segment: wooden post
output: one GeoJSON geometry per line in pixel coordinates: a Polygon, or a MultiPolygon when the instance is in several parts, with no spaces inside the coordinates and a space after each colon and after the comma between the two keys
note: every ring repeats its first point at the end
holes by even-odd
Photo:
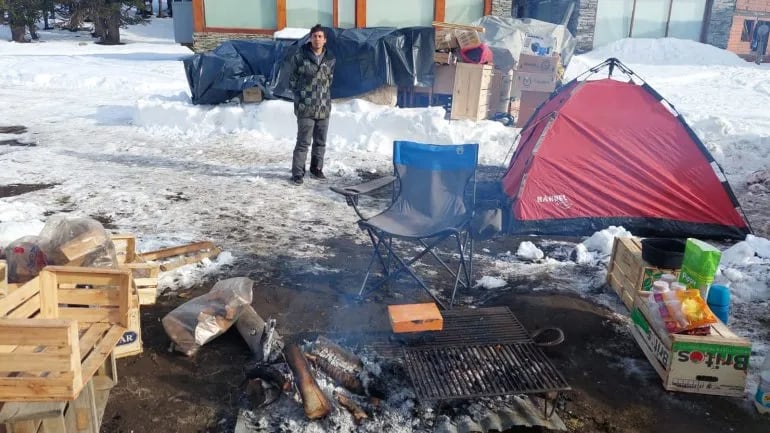
{"type": "Polygon", "coordinates": [[[339,4],[339,0],[332,0],[332,24],[334,28],[338,28],[339,26],[339,10],[338,12],[339,4]]]}
{"type": "Polygon", "coordinates": [[[193,24],[194,32],[201,32],[205,31],[205,17],[204,0],[193,0],[193,24]]]}
{"type": "Polygon", "coordinates": [[[276,12],[277,10],[276,24],[277,30],[283,30],[287,25],[287,17],[286,0],[276,0],[276,12]]]}
{"type": "Polygon", "coordinates": [[[446,7],[445,0],[434,0],[434,21],[438,21],[442,22],[445,21],[445,17],[446,7]]]}
{"type": "Polygon", "coordinates": [[[484,4],[483,15],[486,16],[491,15],[492,9],[492,0],[484,0],[484,4]]]}
{"type": "Polygon", "coordinates": [[[355,5],[355,28],[361,28],[366,27],[366,0],[356,0],[355,5]]]}

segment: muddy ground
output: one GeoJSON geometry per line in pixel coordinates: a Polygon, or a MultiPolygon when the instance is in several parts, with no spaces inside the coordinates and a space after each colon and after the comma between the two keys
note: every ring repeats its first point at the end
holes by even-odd
{"type": "MultiPolygon", "coordinates": [[[[214,281],[234,276],[247,276],[255,281],[253,306],[261,316],[276,318],[281,335],[342,335],[354,330],[375,335],[389,332],[386,304],[432,301],[426,293],[403,281],[359,301],[354,298],[368,257],[368,250],[342,237],[330,242],[339,253],[322,264],[325,268],[342,270],[322,277],[302,269],[301,262],[280,255],[269,259],[240,255],[240,260],[194,290],[160,296],[156,306],[142,306],[141,317],[145,353],[118,361],[119,382],[112,392],[105,412],[101,431],[106,433],[153,432],[233,432],[239,406],[244,364],[250,359],[248,348],[234,329],[204,346],[193,359],[169,351],[169,340],[162,329],[161,318],[180,304],[209,290],[214,281]]],[[[763,418],[743,399],[665,392],[659,378],[631,337],[627,323],[611,310],[582,297],[562,291],[530,291],[528,285],[536,282],[522,280],[502,294],[480,293],[476,289],[463,293],[481,301],[477,306],[508,306],[529,331],[543,327],[560,327],[565,333],[565,342],[544,350],[572,386],[564,408],[558,412],[570,432],[637,433],[660,431],[765,433],[770,431],[770,418],[763,418]]],[[[478,246],[493,251],[515,250],[520,239],[496,238],[478,246]]],[[[34,190],[34,185],[0,187],[0,197],[20,194],[34,190]]],[[[450,286],[449,281],[434,278],[430,283],[442,288],[446,297],[450,286]]],[[[512,431],[533,432],[544,430],[520,428],[512,431]]],[[[485,275],[481,268],[475,276],[485,275]]],[[[752,213],[760,210],[752,205],[752,213]]]]}
{"type": "MultiPolygon", "coordinates": [[[[528,329],[555,326],[565,331],[565,343],[545,350],[573,388],[568,394],[566,405],[559,413],[571,432],[638,433],[656,431],[742,432],[768,432],[770,420],[761,418],[744,400],[729,398],[665,392],[659,378],[631,337],[628,326],[611,311],[579,297],[561,292],[530,292],[523,288],[486,300],[483,306],[508,306],[528,329]]],[[[145,350],[144,354],[119,361],[120,384],[113,390],[104,418],[103,432],[231,432],[235,425],[244,366],[250,354],[236,331],[232,330],[205,347],[192,359],[168,351],[169,343],[160,322],[163,316],[188,298],[205,292],[209,287],[201,287],[183,297],[161,297],[159,305],[142,309],[142,322],[145,350]]],[[[360,273],[352,272],[323,281],[306,274],[289,273],[278,257],[274,262],[257,265],[237,265],[227,274],[249,276],[256,281],[254,308],[264,317],[276,317],[282,335],[305,334],[343,335],[354,329],[374,333],[389,331],[385,307],[388,303],[425,302],[431,299],[423,292],[403,282],[374,295],[364,302],[356,302],[351,295],[360,280],[360,273]]],[[[339,269],[361,269],[363,253],[335,264],[339,269]]],[[[487,244],[499,243],[498,248],[511,248],[500,240],[487,244]]],[[[514,431],[543,431],[523,428],[514,431]]]]}

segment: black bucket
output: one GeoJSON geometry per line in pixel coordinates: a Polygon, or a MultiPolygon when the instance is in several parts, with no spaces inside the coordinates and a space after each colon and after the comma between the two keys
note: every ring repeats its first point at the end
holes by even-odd
{"type": "Polygon", "coordinates": [[[646,238],[641,241],[642,247],[642,258],[651,265],[657,267],[671,269],[676,269],[681,268],[683,260],[686,242],[680,239],[658,238],[646,238]]]}

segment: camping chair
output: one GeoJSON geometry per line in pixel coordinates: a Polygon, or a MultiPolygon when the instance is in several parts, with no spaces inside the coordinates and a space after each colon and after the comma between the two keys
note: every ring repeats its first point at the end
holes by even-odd
{"type": "Polygon", "coordinates": [[[473,241],[469,230],[475,204],[476,171],[478,155],[478,144],[450,145],[434,145],[395,140],[393,153],[394,175],[378,179],[359,185],[347,187],[331,187],[333,191],[345,196],[348,205],[353,206],[360,219],[357,225],[367,233],[372,241],[373,250],[359,294],[361,298],[375,262],[381,263],[385,278],[377,284],[373,291],[395,278],[402,272],[406,272],[443,307],[443,303],[431,292],[421,278],[410,267],[426,255],[431,254],[454,279],[450,309],[453,304],[458,285],[469,288],[471,284],[473,241]],[[358,208],[358,197],[393,184],[393,197],[387,209],[371,217],[365,217],[358,208]],[[456,272],[434,251],[438,245],[450,238],[454,239],[460,262],[456,272]],[[422,250],[412,258],[401,258],[393,248],[393,239],[417,242],[422,246],[422,250]]]}

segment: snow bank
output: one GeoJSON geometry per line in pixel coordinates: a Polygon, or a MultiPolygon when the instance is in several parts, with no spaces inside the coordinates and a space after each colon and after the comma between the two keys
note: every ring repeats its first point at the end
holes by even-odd
{"type": "MultiPolygon", "coordinates": [[[[406,140],[437,144],[480,143],[479,163],[498,166],[505,164],[505,156],[513,143],[518,130],[493,121],[445,121],[445,110],[439,107],[403,109],[379,105],[360,100],[352,100],[333,104],[328,137],[329,147],[344,153],[374,153],[388,156],[392,154],[393,140],[406,140]]],[[[203,137],[214,134],[251,133],[267,140],[280,143],[288,152],[293,149],[296,132],[296,120],[294,116],[292,103],[280,100],[274,100],[252,105],[193,106],[184,92],[170,97],[148,96],[137,101],[133,115],[133,124],[164,135],[168,134],[170,129],[180,135],[190,137],[203,137]]]]}
{"type": "Polygon", "coordinates": [[[631,233],[622,227],[610,226],[609,228],[596,232],[590,237],[582,243],[585,248],[590,251],[595,251],[603,255],[607,255],[611,254],[614,241],[614,238],[619,237],[629,237],[633,236],[631,233]]]}
{"type": "Polygon", "coordinates": [[[688,40],[669,38],[650,39],[642,38],[625,38],[595,49],[587,53],[585,57],[595,59],[597,63],[612,57],[617,58],[625,64],[645,64],[661,66],[682,65],[713,65],[736,66],[748,66],[747,62],[731,52],[710,45],[688,40]]]}

